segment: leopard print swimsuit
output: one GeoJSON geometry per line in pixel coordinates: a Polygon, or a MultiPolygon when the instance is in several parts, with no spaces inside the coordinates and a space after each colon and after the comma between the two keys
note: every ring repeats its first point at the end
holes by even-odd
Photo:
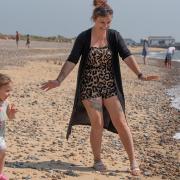
{"type": "Polygon", "coordinates": [[[99,48],[95,47],[91,47],[90,51],[88,55],[88,59],[86,63],[84,73],[83,71],[81,86],[80,90],[81,94],[81,100],[89,99],[94,98],[100,97],[105,98],[109,98],[109,97],[117,95],[114,80],[114,78],[112,66],[112,53],[107,46],[105,47],[101,47],[99,48]]]}

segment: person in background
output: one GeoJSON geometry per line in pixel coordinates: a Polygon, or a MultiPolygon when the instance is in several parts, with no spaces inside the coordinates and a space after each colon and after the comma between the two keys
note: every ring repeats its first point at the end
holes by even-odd
{"type": "Polygon", "coordinates": [[[144,39],[143,42],[143,46],[142,53],[144,64],[147,64],[147,61],[148,49],[149,44],[147,39],[144,39]]]}
{"type": "Polygon", "coordinates": [[[18,49],[19,44],[20,36],[18,31],[16,31],[16,37],[15,35],[16,45],[18,49]]]}
{"type": "Polygon", "coordinates": [[[12,82],[10,78],[6,75],[0,73],[0,180],[8,180],[8,179],[5,175],[1,174],[3,173],[4,164],[5,160],[6,147],[5,138],[5,123],[7,119],[11,119],[10,120],[15,118],[15,113],[17,112],[17,108],[16,110],[13,104],[12,106],[7,100],[10,95],[10,93],[12,90],[12,82]]]}
{"type": "Polygon", "coordinates": [[[165,59],[164,63],[166,68],[171,68],[171,64],[172,58],[175,52],[175,47],[169,47],[167,50],[165,59]]]}
{"type": "Polygon", "coordinates": [[[110,131],[118,134],[128,155],[130,163],[130,171],[132,175],[137,176],[140,174],[139,166],[135,156],[135,150],[131,131],[126,120],[125,111],[125,100],[123,90],[120,68],[119,55],[129,68],[134,72],[138,79],[144,81],[146,78],[141,71],[134,57],[128,48],[119,32],[110,28],[113,16],[113,10],[106,2],[97,6],[97,1],[94,1],[94,8],[92,16],[93,23],[93,27],[80,33],[76,39],[70,54],[56,79],[48,81],[42,84],[41,89],[47,91],[60,86],[64,80],[74,68],[77,63],[79,62],[76,91],[73,108],[67,132],[66,138],[68,139],[72,129],[72,126],[77,125],[91,125],[90,142],[94,159],[93,168],[98,171],[103,171],[107,169],[101,158],[101,147],[103,131],[104,128],[110,131]]]}
{"type": "Polygon", "coordinates": [[[29,49],[30,45],[30,36],[31,35],[27,34],[26,43],[26,45],[29,49]]]}

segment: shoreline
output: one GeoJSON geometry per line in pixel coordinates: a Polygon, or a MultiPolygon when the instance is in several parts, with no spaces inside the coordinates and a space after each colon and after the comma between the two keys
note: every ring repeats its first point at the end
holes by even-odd
{"type": "MultiPolygon", "coordinates": [[[[157,48],[149,47],[148,52],[147,58],[152,59],[157,59],[162,60],[164,61],[166,54],[167,49],[159,48],[157,48]]],[[[131,50],[133,54],[133,55],[137,56],[142,57],[142,46],[141,48],[139,47],[129,47],[130,50],[131,48],[131,50]]],[[[173,61],[180,62],[180,50],[176,50],[174,56],[173,54],[172,63],[173,61]]]]}
{"type": "MultiPolygon", "coordinates": [[[[32,49],[15,52],[16,58],[9,59],[9,54],[4,53],[0,60],[4,57],[4,61],[12,61],[13,66],[7,66],[0,71],[9,75],[14,81],[14,92],[10,100],[15,103],[19,110],[16,118],[13,122],[7,121],[7,141],[8,149],[6,158],[5,173],[13,180],[17,179],[28,178],[35,180],[45,179],[49,180],[56,179],[80,180],[84,178],[88,180],[95,179],[105,180],[106,179],[116,180],[133,178],[126,170],[129,166],[129,162],[123,147],[116,134],[104,131],[102,150],[102,158],[108,167],[109,171],[103,174],[95,172],[91,167],[93,158],[90,150],[89,137],[90,127],[80,126],[73,127],[73,132],[68,142],[64,139],[72,108],[74,95],[76,84],[77,66],[63,83],[62,87],[45,93],[40,90],[40,84],[57,76],[57,75],[66,57],[54,57],[40,58],[40,54],[49,55],[57,54],[57,51],[40,51],[36,52],[32,49]],[[37,59],[30,58],[23,60],[26,53],[33,56],[37,55],[37,59]],[[26,62],[21,66],[14,66],[19,64],[19,61],[26,62]]],[[[133,134],[136,151],[142,174],[139,178],[142,180],[159,180],[163,178],[175,180],[179,177],[178,172],[178,166],[179,160],[178,141],[173,139],[174,132],[179,129],[178,112],[174,108],[170,107],[170,99],[164,91],[179,81],[173,79],[179,73],[178,68],[174,67],[170,70],[164,68],[161,61],[148,60],[148,65],[144,65],[141,58],[135,57],[144,74],[160,74],[161,80],[147,82],[139,81],[135,75],[129,70],[123,61],[121,61],[121,68],[124,90],[126,101],[126,113],[128,122],[133,134]]]]}
{"type": "MultiPolygon", "coordinates": [[[[164,62],[164,59],[163,59],[159,57],[160,58],[151,57],[147,56],[148,59],[155,60],[159,60],[164,62]]],[[[180,60],[174,59],[172,59],[172,64],[173,62],[180,63],[180,60]]],[[[133,54],[133,55],[138,57],[141,58],[142,58],[142,56],[138,54],[133,54]]],[[[179,66],[179,65],[178,64],[178,66],[179,66]]]]}
{"type": "MultiPolygon", "coordinates": [[[[180,62],[178,61],[172,61],[172,68],[170,69],[166,69],[164,66],[164,61],[163,59],[155,58],[146,58],[149,60],[147,60],[152,67],[152,65],[154,66],[158,66],[164,68],[163,70],[167,71],[166,77],[166,81],[163,81],[164,85],[165,83],[166,88],[166,92],[167,96],[169,96],[171,99],[171,103],[173,99],[173,98],[175,95],[176,94],[171,94],[170,90],[176,87],[178,88],[180,85],[180,62]],[[169,77],[168,75],[169,73],[169,77]]],[[[134,56],[138,59],[142,59],[143,58],[138,55],[136,55],[134,56]]],[[[180,111],[180,109],[175,107],[171,105],[174,108],[178,111],[180,111]]]]}

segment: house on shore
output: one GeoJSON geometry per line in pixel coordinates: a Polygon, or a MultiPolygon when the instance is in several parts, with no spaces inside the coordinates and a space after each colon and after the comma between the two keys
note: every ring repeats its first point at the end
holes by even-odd
{"type": "Polygon", "coordinates": [[[180,42],[176,42],[178,43],[175,43],[174,47],[178,50],[180,50],[180,42]]]}
{"type": "Polygon", "coordinates": [[[137,44],[135,41],[129,38],[124,38],[124,40],[126,44],[126,45],[131,46],[136,46],[137,44]]]}
{"type": "Polygon", "coordinates": [[[175,39],[171,36],[149,36],[148,39],[149,46],[160,47],[166,47],[173,46],[175,43],[175,39]]]}

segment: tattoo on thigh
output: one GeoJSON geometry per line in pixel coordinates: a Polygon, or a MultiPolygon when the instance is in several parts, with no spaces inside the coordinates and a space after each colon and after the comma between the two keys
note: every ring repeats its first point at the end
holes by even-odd
{"type": "Polygon", "coordinates": [[[99,111],[100,112],[102,112],[102,104],[101,100],[97,99],[92,99],[90,101],[91,103],[91,107],[99,111]]]}

